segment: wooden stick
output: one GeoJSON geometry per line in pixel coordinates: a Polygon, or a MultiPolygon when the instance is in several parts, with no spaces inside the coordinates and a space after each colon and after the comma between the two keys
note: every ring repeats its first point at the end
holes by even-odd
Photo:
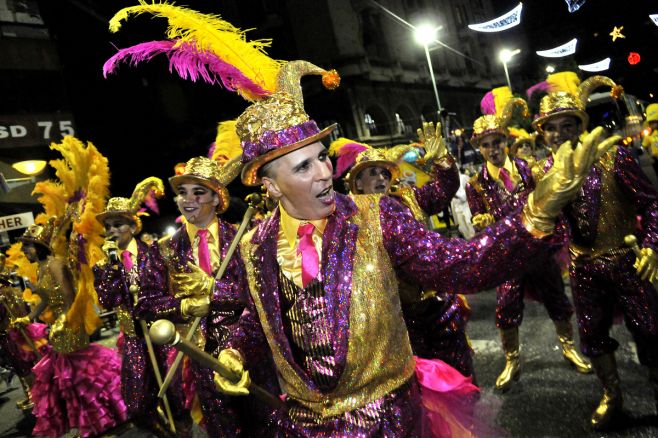
{"type": "MultiPolygon", "coordinates": [[[[139,320],[144,336],[146,342],[147,348],[152,365],[156,378],[156,380],[160,388],[162,387],[163,383],[162,377],[160,372],[148,330],[147,323],[143,320],[139,320]]],[[[165,410],[171,431],[175,434],[176,430],[171,409],[166,394],[162,398],[165,410]]]]}
{"type": "MultiPolygon", "coordinates": [[[[185,354],[193,360],[214,371],[223,377],[234,382],[239,380],[241,376],[237,376],[230,370],[226,368],[212,356],[200,349],[193,343],[188,340],[183,338],[176,332],[174,324],[167,320],[158,320],[152,324],[150,332],[151,337],[155,343],[161,345],[168,344],[172,345],[178,350],[180,354],[185,354]]],[[[249,392],[262,401],[277,409],[286,409],[285,403],[277,397],[252,382],[248,388],[249,392]]]]}
{"type": "MultiPolygon", "coordinates": [[[[255,205],[258,200],[253,197],[236,234],[231,243],[225,257],[222,261],[214,281],[221,279],[236,248],[241,238],[244,233],[255,210],[255,205]]],[[[167,374],[158,394],[158,397],[163,397],[164,393],[171,382],[184,354],[179,351],[176,356],[174,361],[167,374]]],[[[190,341],[194,335],[201,321],[201,317],[196,317],[193,322],[184,340],[190,341]]]]}

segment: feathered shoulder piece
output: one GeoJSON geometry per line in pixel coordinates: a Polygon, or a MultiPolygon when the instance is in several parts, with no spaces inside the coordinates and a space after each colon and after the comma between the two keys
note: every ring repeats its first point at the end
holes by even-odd
{"type": "Polygon", "coordinates": [[[49,163],[56,171],[56,179],[37,183],[33,192],[39,195],[38,199],[44,207],[45,213],[37,216],[36,223],[45,223],[48,218],[56,217],[56,225],[51,244],[52,254],[66,261],[72,274],[76,291],[75,299],[67,314],[67,319],[73,328],[83,325],[89,334],[93,333],[101,322],[96,312],[97,298],[93,285],[93,275],[90,268],[102,258],[101,248],[103,228],[95,217],[104,210],[109,191],[109,172],[108,161],[91,142],[85,144],[73,136],[66,136],[61,143],[54,143],[49,147],[61,153],[62,159],[53,160],[49,163]]]}
{"type": "Polygon", "coordinates": [[[116,32],[121,28],[121,24],[131,16],[146,14],[168,19],[167,40],[148,42],[122,49],[105,63],[103,70],[105,77],[109,73],[113,73],[121,62],[127,62],[133,65],[149,60],[160,54],[165,54],[169,59],[170,71],[175,70],[182,78],[194,81],[201,79],[209,83],[223,85],[226,89],[236,92],[249,101],[259,100],[275,92],[277,75],[282,63],[267,56],[264,49],[271,44],[271,40],[257,40],[247,41],[244,31],[237,28],[217,15],[204,14],[169,3],[150,3],[140,0],[139,5],[122,9],[109,21],[110,32],[116,32]]]}

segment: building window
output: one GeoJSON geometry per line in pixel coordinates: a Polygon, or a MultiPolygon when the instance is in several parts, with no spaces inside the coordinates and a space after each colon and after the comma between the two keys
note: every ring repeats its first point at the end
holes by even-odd
{"type": "Polygon", "coordinates": [[[368,113],[365,113],[364,118],[364,122],[371,136],[373,135],[377,135],[377,126],[375,121],[372,116],[368,113]]]}

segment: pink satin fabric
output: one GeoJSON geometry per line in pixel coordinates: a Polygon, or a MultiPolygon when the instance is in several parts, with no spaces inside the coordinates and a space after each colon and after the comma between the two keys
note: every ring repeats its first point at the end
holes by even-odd
{"type": "Polygon", "coordinates": [[[212,267],[209,248],[208,243],[208,235],[209,231],[206,229],[200,229],[197,233],[198,237],[199,235],[198,249],[199,267],[203,270],[209,275],[212,275],[212,267]]]}
{"type": "Polygon", "coordinates": [[[126,272],[130,272],[133,268],[133,264],[131,254],[128,250],[124,250],[122,253],[122,262],[126,271],[126,272]]]}
{"type": "Polygon", "coordinates": [[[318,276],[319,270],[319,256],[312,240],[312,236],[314,229],[314,225],[310,223],[299,226],[298,230],[299,242],[297,251],[302,257],[302,283],[304,288],[314,279],[318,276]]]}

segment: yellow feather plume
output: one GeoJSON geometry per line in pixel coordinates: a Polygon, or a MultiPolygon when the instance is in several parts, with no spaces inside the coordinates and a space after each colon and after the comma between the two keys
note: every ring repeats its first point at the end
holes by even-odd
{"type": "Polygon", "coordinates": [[[215,142],[215,147],[211,159],[217,161],[221,164],[224,164],[241,156],[242,152],[242,148],[240,143],[240,139],[236,131],[236,120],[222,121],[218,125],[217,134],[215,142]]]}
{"type": "MultiPolygon", "coordinates": [[[[275,90],[277,76],[281,63],[267,56],[263,49],[270,46],[271,40],[264,39],[260,40],[247,41],[244,32],[216,15],[205,14],[164,2],[150,4],[140,0],[140,5],[122,9],[115,14],[110,21],[109,26],[111,32],[117,32],[121,27],[121,22],[132,16],[148,13],[168,19],[167,37],[171,39],[180,39],[180,44],[193,43],[201,50],[210,50],[224,61],[238,69],[249,79],[264,89],[271,92],[275,90]]],[[[239,90],[240,94],[247,100],[256,100],[261,97],[252,95],[246,90],[239,90]]]]}
{"type": "Polygon", "coordinates": [[[46,213],[37,217],[36,222],[43,221],[50,216],[57,216],[60,224],[51,246],[54,255],[66,260],[73,275],[76,294],[74,301],[67,314],[67,320],[75,330],[83,325],[88,334],[93,333],[101,323],[97,313],[98,301],[93,285],[93,275],[91,267],[103,257],[101,248],[103,228],[95,216],[104,210],[109,191],[109,168],[107,160],[90,141],[86,146],[82,141],[67,135],[60,144],[54,143],[49,146],[60,153],[64,158],[50,161],[51,166],[56,170],[57,181],[42,182],[35,186],[35,192],[40,194],[39,200],[44,206],[46,213]],[[66,241],[69,225],[72,225],[71,231],[66,241]]]}
{"type": "Polygon", "coordinates": [[[328,152],[330,156],[337,156],[341,155],[341,151],[344,146],[348,144],[353,144],[360,145],[367,149],[371,148],[369,145],[362,143],[356,141],[348,138],[341,137],[331,142],[328,152]]]}
{"type": "Polygon", "coordinates": [[[578,96],[578,88],[581,82],[576,72],[566,71],[564,72],[559,72],[549,75],[546,80],[550,87],[549,92],[567,92],[575,96],[578,96]]]}

